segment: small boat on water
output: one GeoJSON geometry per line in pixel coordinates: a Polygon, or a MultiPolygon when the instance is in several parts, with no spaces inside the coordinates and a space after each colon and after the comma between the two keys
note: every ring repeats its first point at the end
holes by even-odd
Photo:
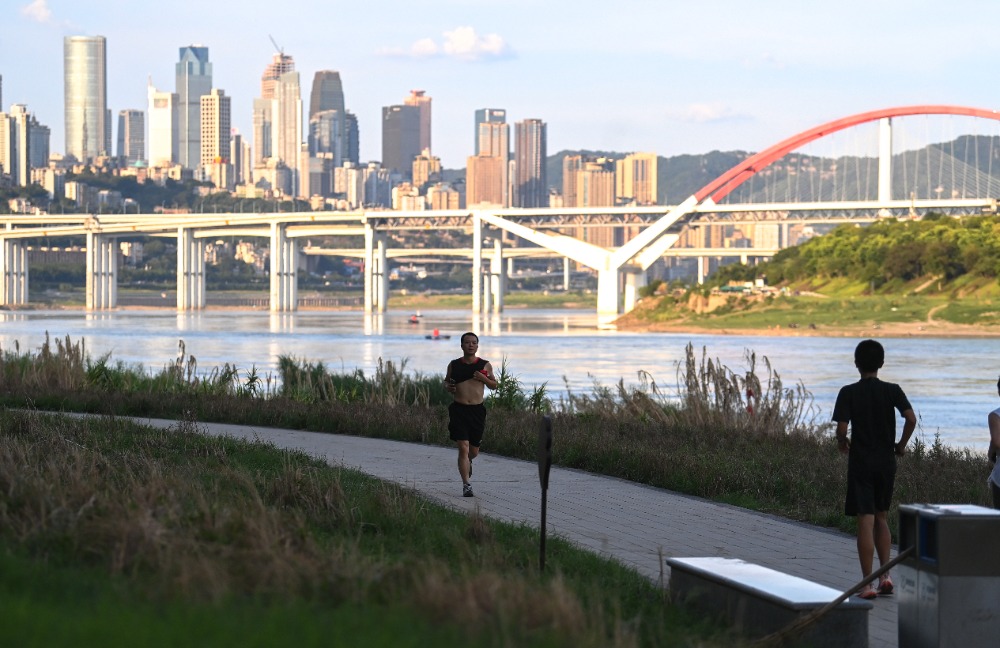
{"type": "Polygon", "coordinates": [[[425,339],[432,340],[446,340],[451,338],[451,336],[449,335],[427,335],[426,334],[425,339]]]}

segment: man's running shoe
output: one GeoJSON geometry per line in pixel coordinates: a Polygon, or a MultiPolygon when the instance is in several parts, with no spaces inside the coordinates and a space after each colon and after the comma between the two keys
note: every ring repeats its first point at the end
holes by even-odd
{"type": "Polygon", "coordinates": [[[463,484],[463,497],[473,497],[474,495],[471,484],[463,484]]]}
{"type": "Polygon", "coordinates": [[[864,587],[858,595],[859,598],[867,600],[875,599],[878,595],[878,593],[874,587],[869,584],[864,587]]]}
{"type": "Polygon", "coordinates": [[[894,590],[894,583],[888,575],[884,575],[879,578],[879,584],[877,589],[878,595],[883,596],[891,595],[894,590]]]}

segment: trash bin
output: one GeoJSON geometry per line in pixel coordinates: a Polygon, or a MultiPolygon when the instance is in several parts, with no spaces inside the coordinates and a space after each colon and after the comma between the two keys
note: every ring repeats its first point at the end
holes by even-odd
{"type": "Polygon", "coordinates": [[[1000,511],[973,505],[914,505],[900,505],[899,532],[899,551],[914,547],[914,554],[905,559],[897,569],[898,627],[899,646],[909,648],[997,647],[1000,636],[1000,511]]]}

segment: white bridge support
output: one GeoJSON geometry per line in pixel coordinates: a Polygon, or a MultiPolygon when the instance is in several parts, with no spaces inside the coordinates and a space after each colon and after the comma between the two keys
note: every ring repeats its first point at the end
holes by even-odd
{"type": "Polygon", "coordinates": [[[387,262],[386,233],[375,229],[371,223],[366,220],[365,225],[364,291],[364,309],[366,314],[385,312],[389,296],[389,282],[387,262]]]}
{"type": "Polygon", "coordinates": [[[503,312],[504,299],[507,289],[507,276],[504,268],[502,242],[499,237],[494,242],[494,248],[493,255],[490,260],[490,267],[488,284],[492,299],[485,302],[488,305],[492,304],[492,310],[495,314],[503,312]]]}
{"type": "Polygon", "coordinates": [[[86,235],[86,310],[107,310],[117,308],[117,237],[89,232],[86,235]]]}
{"type": "Polygon", "coordinates": [[[298,246],[296,240],[287,236],[287,225],[272,222],[270,229],[270,312],[288,312],[297,310],[297,278],[298,246]]]}
{"type": "Polygon", "coordinates": [[[26,247],[21,240],[0,238],[0,272],[2,272],[2,281],[0,281],[0,305],[7,306],[23,305],[28,303],[28,276],[27,253],[26,247]]]}
{"type": "Polygon", "coordinates": [[[204,309],[206,305],[206,286],[204,248],[203,239],[195,238],[193,228],[178,228],[177,243],[177,307],[178,311],[199,310],[204,309]]]}
{"type": "Polygon", "coordinates": [[[648,281],[648,276],[645,270],[641,268],[633,268],[623,274],[625,278],[624,301],[624,312],[629,312],[634,309],[639,299],[639,291],[646,286],[648,281]]]}
{"type": "Polygon", "coordinates": [[[885,204],[892,200],[892,131],[891,118],[886,117],[879,120],[879,156],[878,179],[878,202],[885,204]]]}

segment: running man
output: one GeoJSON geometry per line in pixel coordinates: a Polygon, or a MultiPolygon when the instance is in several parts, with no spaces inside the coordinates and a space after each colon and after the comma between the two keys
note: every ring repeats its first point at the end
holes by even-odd
{"type": "Polygon", "coordinates": [[[456,442],[458,450],[458,468],[463,484],[463,496],[468,497],[474,496],[471,484],[472,460],[478,455],[485,427],[486,411],[484,404],[484,386],[494,391],[498,386],[490,362],[477,356],[479,341],[477,334],[467,332],[461,336],[460,344],[463,356],[449,362],[444,383],[445,389],[453,395],[454,400],[449,406],[449,437],[456,442]]]}
{"type": "MultiPolygon", "coordinates": [[[[860,381],[842,387],[837,398],[832,418],[836,425],[836,435],[840,452],[848,455],[847,493],[845,503],[845,515],[857,517],[857,548],[863,577],[868,578],[873,570],[873,554],[877,552],[881,566],[890,561],[891,536],[887,521],[893,490],[896,471],[896,456],[903,456],[908,442],[916,426],[916,416],[900,385],[881,381],[877,375],[884,362],[884,349],[878,341],[868,339],[859,343],[855,350],[855,365],[860,374],[860,381]],[[900,441],[895,441],[895,408],[905,420],[900,441]],[[848,440],[848,427],[852,435],[848,440]]],[[[894,586],[889,573],[880,576],[877,588],[868,583],[859,595],[863,600],[893,593],[894,586]]]]}

